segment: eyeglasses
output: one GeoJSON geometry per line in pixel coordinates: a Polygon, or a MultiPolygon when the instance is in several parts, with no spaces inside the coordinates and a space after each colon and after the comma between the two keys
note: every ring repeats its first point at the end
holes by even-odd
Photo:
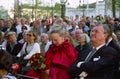
{"type": "Polygon", "coordinates": [[[25,29],[27,28],[23,28],[21,29],[25,29]]]}
{"type": "Polygon", "coordinates": [[[31,37],[32,35],[31,34],[27,34],[27,36],[31,37]]]}

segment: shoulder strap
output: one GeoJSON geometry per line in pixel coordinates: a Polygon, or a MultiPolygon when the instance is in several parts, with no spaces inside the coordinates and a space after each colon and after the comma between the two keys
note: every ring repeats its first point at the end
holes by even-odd
{"type": "Polygon", "coordinates": [[[28,54],[27,49],[28,43],[26,43],[25,52],[26,56],[28,54]]]}
{"type": "Polygon", "coordinates": [[[26,43],[25,52],[21,57],[20,55],[19,61],[22,61],[24,58],[28,53],[27,54],[27,49],[28,43],[26,43]]]}

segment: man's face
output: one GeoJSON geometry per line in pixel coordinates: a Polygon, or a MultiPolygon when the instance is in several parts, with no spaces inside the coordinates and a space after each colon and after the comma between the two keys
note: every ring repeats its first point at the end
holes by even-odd
{"type": "Polygon", "coordinates": [[[7,27],[11,27],[12,26],[11,22],[7,22],[7,27]]]}
{"type": "Polygon", "coordinates": [[[74,20],[71,24],[71,25],[74,29],[76,26],[76,22],[74,20]]]}
{"type": "Polygon", "coordinates": [[[94,43],[98,43],[105,40],[105,35],[104,30],[102,26],[97,26],[99,27],[94,27],[91,31],[90,35],[91,37],[91,41],[94,43]]]}
{"type": "Polygon", "coordinates": [[[116,34],[117,37],[120,41],[120,32],[119,30],[116,34]]]}
{"type": "Polygon", "coordinates": [[[26,21],[22,19],[21,20],[21,24],[24,25],[26,21]]]}
{"type": "Polygon", "coordinates": [[[2,26],[4,26],[4,21],[2,20],[0,20],[0,26],[4,27],[2,26]]]}

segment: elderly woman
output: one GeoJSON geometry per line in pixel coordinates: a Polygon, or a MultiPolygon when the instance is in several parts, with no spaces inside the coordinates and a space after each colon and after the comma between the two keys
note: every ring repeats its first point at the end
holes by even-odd
{"type": "Polygon", "coordinates": [[[47,53],[47,49],[48,51],[50,44],[51,46],[51,42],[49,40],[48,34],[44,33],[41,34],[41,39],[39,45],[40,43],[40,46],[41,52],[44,56],[46,51],[47,53]]]}
{"type": "Polygon", "coordinates": [[[90,47],[90,39],[88,35],[84,33],[85,34],[81,34],[79,35],[77,40],[79,44],[80,45],[76,46],[76,49],[79,53],[89,47],[90,47]]]}
{"type": "Polygon", "coordinates": [[[16,56],[20,51],[21,50],[23,45],[21,43],[17,42],[17,40],[16,33],[14,32],[8,32],[8,37],[9,43],[6,47],[7,52],[14,56],[16,56]]]}
{"type": "Polygon", "coordinates": [[[69,66],[76,60],[77,56],[76,51],[73,46],[74,45],[71,45],[70,41],[66,39],[66,31],[63,27],[59,26],[61,27],[57,27],[53,29],[52,30],[50,33],[50,38],[52,42],[52,44],[48,50],[45,55],[45,59],[46,69],[48,69],[48,71],[50,74],[50,79],[70,79],[70,77],[67,70],[68,70],[69,66]]]}

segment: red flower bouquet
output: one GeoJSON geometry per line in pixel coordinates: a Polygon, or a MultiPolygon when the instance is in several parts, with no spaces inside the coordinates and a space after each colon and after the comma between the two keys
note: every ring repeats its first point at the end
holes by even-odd
{"type": "Polygon", "coordinates": [[[46,67],[44,63],[43,65],[44,59],[45,58],[41,55],[43,54],[37,53],[35,54],[31,57],[29,61],[30,63],[30,65],[33,70],[37,70],[44,69],[46,67]]]}
{"type": "MultiPolygon", "coordinates": [[[[45,71],[43,70],[47,67],[46,66],[43,62],[44,62],[44,56],[43,58],[42,54],[38,53],[34,54],[29,60],[30,66],[31,66],[31,70],[26,73],[25,75],[33,77],[40,79],[41,79],[41,75],[40,75],[42,71],[45,71]]],[[[43,78],[42,77],[42,79],[43,79],[43,78]]]]}

